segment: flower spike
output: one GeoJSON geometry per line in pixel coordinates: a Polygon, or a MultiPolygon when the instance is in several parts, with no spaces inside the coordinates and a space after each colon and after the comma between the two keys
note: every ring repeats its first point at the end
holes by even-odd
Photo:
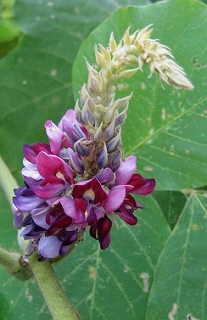
{"type": "Polygon", "coordinates": [[[137,158],[132,155],[122,160],[122,144],[121,127],[126,118],[130,100],[132,95],[116,99],[116,80],[123,78],[127,79],[142,70],[144,64],[148,64],[151,74],[156,72],[163,81],[176,87],[190,90],[194,87],[187,78],[183,69],[174,62],[172,53],[169,48],[150,38],[153,30],[151,24],[143,29],[130,34],[130,28],[128,28],[119,42],[115,40],[113,33],[111,33],[107,49],[101,45],[95,46],[95,58],[100,70],[98,71],[86,61],[88,72],[88,82],[81,87],[80,98],[76,103],[74,110],[69,109],[56,126],[51,120],[46,121],[45,128],[49,143],[34,143],[23,147],[24,156],[22,174],[24,181],[24,186],[14,190],[14,225],[25,240],[24,251],[26,256],[38,251],[39,260],[59,258],[66,255],[88,229],[92,237],[99,241],[101,249],[106,249],[110,244],[111,237],[110,233],[115,216],[118,217],[128,224],[133,226],[137,223],[136,210],[144,207],[135,201],[134,195],[143,196],[150,194],[155,189],[155,180],[145,178],[137,173],[137,158]]]}

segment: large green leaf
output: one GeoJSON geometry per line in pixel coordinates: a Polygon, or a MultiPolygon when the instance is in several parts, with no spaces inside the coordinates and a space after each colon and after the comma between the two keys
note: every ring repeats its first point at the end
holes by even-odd
{"type": "Polygon", "coordinates": [[[180,214],[185,204],[187,199],[186,195],[180,192],[172,191],[155,191],[153,194],[154,197],[159,204],[162,209],[163,212],[168,223],[171,227],[173,229],[178,220],[180,214]]]}
{"type": "Polygon", "coordinates": [[[198,195],[194,194],[189,199],[183,211],[179,221],[176,227],[172,233],[164,249],[158,262],[152,288],[150,295],[147,313],[146,320],[169,319],[177,320],[184,319],[194,319],[205,320],[207,316],[207,307],[206,303],[207,293],[207,254],[206,256],[207,246],[206,242],[207,236],[207,227],[206,223],[207,213],[207,200],[206,195],[198,195]]]}
{"type": "Polygon", "coordinates": [[[148,79],[149,72],[147,68],[132,78],[124,81],[118,85],[119,91],[117,96],[126,96],[133,90],[133,96],[129,110],[127,120],[123,132],[123,142],[127,154],[135,154],[139,156],[139,163],[141,172],[149,176],[153,175],[157,181],[157,189],[164,190],[180,190],[184,188],[200,187],[207,184],[207,177],[202,173],[207,171],[206,152],[206,104],[207,96],[206,92],[207,76],[206,68],[207,64],[206,44],[207,40],[207,9],[205,5],[199,2],[191,0],[171,0],[164,2],[159,2],[151,6],[122,8],[117,11],[97,28],[83,43],[77,57],[73,72],[74,93],[77,93],[81,86],[87,79],[87,74],[84,56],[93,64],[94,60],[94,43],[100,43],[107,46],[110,33],[114,31],[115,38],[119,40],[129,25],[132,31],[142,28],[153,22],[154,28],[153,38],[159,38],[162,43],[170,47],[178,63],[183,66],[196,88],[190,93],[183,90],[176,90],[165,85],[163,89],[159,80],[154,76],[148,79]]]}

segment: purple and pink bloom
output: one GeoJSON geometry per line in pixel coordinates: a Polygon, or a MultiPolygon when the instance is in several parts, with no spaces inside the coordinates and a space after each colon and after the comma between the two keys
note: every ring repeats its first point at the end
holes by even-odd
{"type": "Polygon", "coordinates": [[[136,172],[136,156],[130,156],[124,160],[120,160],[120,152],[118,148],[116,136],[112,135],[106,141],[97,143],[84,125],[77,121],[73,110],[68,110],[57,127],[52,121],[47,121],[45,126],[49,144],[39,143],[23,146],[24,157],[22,173],[25,185],[15,190],[15,195],[13,199],[14,207],[14,224],[17,229],[23,228],[21,234],[25,240],[29,240],[29,245],[25,252],[28,255],[37,250],[42,260],[66,255],[73,244],[83,237],[84,232],[89,228],[90,235],[99,241],[101,249],[107,248],[110,243],[110,232],[112,225],[112,216],[117,216],[130,225],[135,225],[138,219],[134,214],[135,210],[142,207],[135,199],[133,195],[149,195],[155,188],[155,179],[146,179],[136,172]]]}

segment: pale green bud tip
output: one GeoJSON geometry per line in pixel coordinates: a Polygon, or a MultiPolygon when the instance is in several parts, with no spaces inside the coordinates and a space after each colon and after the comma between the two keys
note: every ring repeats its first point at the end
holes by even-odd
{"type": "Polygon", "coordinates": [[[113,31],[110,36],[109,44],[109,48],[111,52],[112,51],[116,50],[117,46],[117,44],[114,38],[113,33],[113,31]]]}

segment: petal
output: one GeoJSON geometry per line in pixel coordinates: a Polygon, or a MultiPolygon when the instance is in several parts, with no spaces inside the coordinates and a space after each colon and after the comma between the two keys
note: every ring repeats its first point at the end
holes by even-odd
{"type": "Polygon", "coordinates": [[[69,166],[66,163],[66,162],[57,156],[53,155],[49,155],[44,152],[42,152],[38,155],[37,160],[37,168],[42,177],[46,178],[49,176],[57,176],[60,172],[64,177],[67,182],[72,183],[73,179],[73,175],[71,170],[69,166]]]}
{"type": "Polygon", "coordinates": [[[61,205],[62,204],[65,214],[70,217],[74,219],[74,223],[83,223],[85,219],[86,205],[83,199],[75,199],[75,200],[68,197],[63,197],[60,201],[61,205]]]}
{"type": "Polygon", "coordinates": [[[61,130],[67,134],[67,137],[71,145],[71,146],[78,140],[82,138],[85,138],[88,133],[86,128],[81,124],[77,121],[75,115],[74,110],[70,109],[65,113],[65,114],[59,123],[58,126],[61,130]]]}
{"type": "Polygon", "coordinates": [[[38,154],[42,151],[43,151],[50,154],[51,152],[49,145],[44,143],[34,143],[29,145],[25,144],[23,147],[23,152],[25,157],[28,161],[32,163],[36,163],[36,158],[38,154]]]}
{"type": "Polygon", "coordinates": [[[64,182],[60,179],[59,178],[51,177],[50,179],[44,180],[39,183],[35,184],[34,183],[31,187],[34,192],[39,198],[44,199],[49,199],[55,196],[56,196],[65,190],[67,187],[64,182]]]}
{"type": "Polygon", "coordinates": [[[22,170],[22,175],[25,181],[29,184],[33,181],[35,180],[36,181],[41,179],[42,177],[39,173],[37,169],[37,165],[30,162],[24,158],[23,161],[24,166],[25,166],[22,170]]]}
{"type": "Polygon", "coordinates": [[[106,213],[110,213],[118,209],[123,202],[125,198],[126,194],[126,190],[125,186],[114,186],[110,191],[107,198],[104,203],[104,208],[106,211],[106,213]]]}
{"type": "Polygon", "coordinates": [[[137,218],[130,212],[125,208],[123,208],[120,210],[121,211],[117,213],[121,219],[125,221],[127,224],[132,225],[136,225],[137,223],[137,218]]]}
{"type": "Polygon", "coordinates": [[[26,212],[36,208],[44,202],[45,201],[41,199],[35,195],[32,195],[28,196],[22,196],[14,197],[13,200],[14,205],[21,211],[26,212]]]}
{"type": "Polygon", "coordinates": [[[45,205],[46,206],[44,206],[37,208],[33,209],[31,212],[32,217],[34,222],[39,226],[45,229],[48,229],[49,227],[49,226],[46,222],[46,216],[48,212],[49,207],[45,205]]]}
{"type": "Polygon", "coordinates": [[[56,175],[56,173],[60,170],[58,170],[61,165],[61,159],[56,156],[46,154],[45,152],[42,152],[38,155],[37,160],[37,168],[42,177],[46,178],[47,177],[52,175],[56,175]]]}
{"type": "Polygon", "coordinates": [[[74,199],[72,199],[68,197],[64,197],[60,199],[60,202],[63,207],[65,214],[70,217],[74,219],[76,216],[77,209],[75,203],[74,199]]]}
{"type": "Polygon", "coordinates": [[[74,170],[76,173],[80,174],[84,172],[84,165],[83,161],[80,156],[76,153],[70,148],[68,148],[68,153],[70,164],[70,165],[74,170]]]}
{"type": "Polygon", "coordinates": [[[100,183],[96,177],[93,178],[89,180],[79,182],[74,186],[72,194],[74,198],[83,198],[87,201],[92,201],[96,204],[101,203],[107,198],[107,194],[105,190],[100,183]]]}
{"type": "Polygon", "coordinates": [[[111,227],[112,227],[112,223],[110,219],[109,219],[106,214],[103,218],[99,219],[97,225],[98,223],[98,239],[102,239],[106,237],[110,231],[111,227]]]}
{"type": "Polygon", "coordinates": [[[155,186],[155,180],[153,179],[147,179],[138,174],[134,174],[130,180],[129,183],[130,184],[135,188],[130,192],[137,194],[144,195],[146,195],[150,193],[154,190],[155,186]]]}
{"type": "Polygon", "coordinates": [[[58,236],[49,236],[47,237],[43,235],[40,239],[38,247],[38,251],[43,257],[48,258],[54,258],[60,255],[59,254],[59,253],[62,243],[57,237],[58,236]]]}
{"type": "Polygon", "coordinates": [[[107,248],[110,244],[110,233],[108,233],[104,238],[99,240],[101,250],[102,249],[103,250],[107,248]]]}
{"type": "Polygon", "coordinates": [[[121,163],[119,167],[116,172],[116,178],[115,183],[119,185],[129,184],[128,182],[129,180],[136,171],[136,158],[135,156],[131,156],[127,158],[126,157],[125,161],[121,162],[121,163]]]}
{"type": "Polygon", "coordinates": [[[62,147],[63,133],[58,126],[55,125],[52,121],[48,120],[45,124],[46,132],[49,139],[50,147],[53,154],[58,155],[61,148],[62,147]]]}
{"type": "Polygon", "coordinates": [[[100,219],[97,223],[90,227],[90,235],[94,238],[99,240],[100,245],[101,249],[105,249],[109,246],[110,242],[110,230],[112,226],[112,223],[110,219],[105,215],[105,217],[100,219]]]}
{"type": "MultiPolygon", "coordinates": [[[[70,231],[66,233],[65,237],[62,239],[61,240],[63,241],[63,245],[66,246],[67,246],[71,244],[76,241],[78,237],[78,233],[77,230],[73,230],[75,231],[70,231]]],[[[61,236],[58,237],[61,238],[61,236]]]]}
{"type": "Polygon", "coordinates": [[[109,168],[108,167],[104,169],[102,169],[102,170],[98,172],[96,176],[99,181],[103,184],[107,184],[113,181],[115,176],[113,171],[109,168]]]}

